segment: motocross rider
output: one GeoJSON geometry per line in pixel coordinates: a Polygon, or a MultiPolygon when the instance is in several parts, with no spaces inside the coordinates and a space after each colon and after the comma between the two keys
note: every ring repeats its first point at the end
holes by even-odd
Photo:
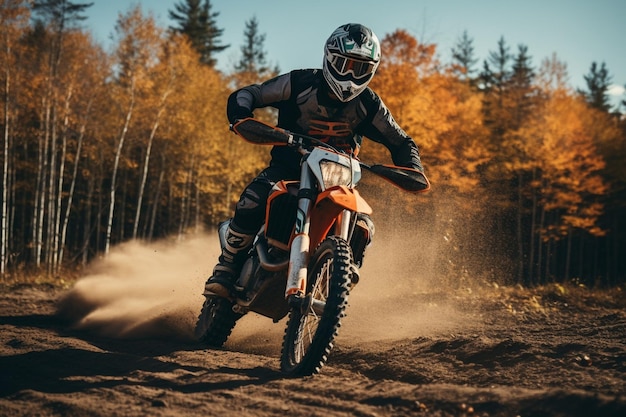
{"type": "MultiPolygon", "coordinates": [[[[381,55],[379,38],[367,27],[360,24],[345,24],[336,29],[325,43],[323,69],[308,69],[296,70],[280,75],[261,84],[256,84],[241,88],[230,95],[227,105],[227,116],[231,125],[241,119],[252,117],[255,109],[270,106],[278,109],[278,126],[290,131],[315,137],[346,151],[358,152],[363,136],[380,143],[389,149],[394,164],[423,171],[418,148],[413,140],[400,128],[379,96],[368,86],[379,64],[381,55]]],[[[255,236],[264,221],[266,204],[269,192],[275,183],[281,180],[298,180],[300,175],[300,154],[292,147],[276,146],[271,149],[271,162],[243,191],[226,234],[226,244],[211,277],[206,282],[204,295],[214,295],[228,297],[255,236]]],[[[373,223],[367,218],[369,228],[373,231],[373,223]]]]}

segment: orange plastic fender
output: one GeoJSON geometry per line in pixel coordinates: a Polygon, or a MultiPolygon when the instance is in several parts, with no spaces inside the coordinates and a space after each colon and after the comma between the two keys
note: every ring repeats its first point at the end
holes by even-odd
{"type": "Polygon", "coordinates": [[[337,186],[326,190],[318,195],[311,213],[310,242],[310,247],[313,251],[317,246],[326,236],[337,220],[340,216],[344,209],[359,213],[372,214],[372,207],[362,198],[357,190],[349,188],[345,186],[337,186]]]}
{"type": "Polygon", "coordinates": [[[360,195],[356,189],[351,189],[344,185],[330,188],[319,194],[315,204],[316,206],[323,200],[327,199],[343,208],[356,212],[371,214],[373,209],[369,205],[360,195]]]}

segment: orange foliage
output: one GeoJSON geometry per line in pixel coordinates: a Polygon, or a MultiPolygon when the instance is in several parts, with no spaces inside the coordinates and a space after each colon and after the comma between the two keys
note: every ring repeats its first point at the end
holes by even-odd
{"type": "Polygon", "coordinates": [[[447,189],[453,192],[470,192],[478,186],[479,177],[478,168],[489,160],[490,155],[485,144],[486,131],[482,123],[480,96],[471,93],[468,85],[447,74],[443,74],[438,71],[439,64],[435,56],[436,46],[421,44],[405,31],[399,30],[382,39],[383,58],[377,74],[370,85],[381,95],[400,125],[412,136],[420,148],[424,164],[436,190],[442,191],[447,189]]]}
{"type": "Polygon", "coordinates": [[[592,234],[600,235],[604,233],[597,225],[597,220],[604,210],[594,197],[607,193],[607,187],[600,174],[606,164],[598,153],[589,127],[583,122],[591,110],[579,99],[571,96],[559,89],[545,101],[538,118],[534,119],[536,139],[532,155],[540,171],[541,179],[535,185],[540,189],[540,202],[545,210],[560,213],[560,221],[550,228],[554,238],[568,234],[570,227],[583,229],[592,234]]]}

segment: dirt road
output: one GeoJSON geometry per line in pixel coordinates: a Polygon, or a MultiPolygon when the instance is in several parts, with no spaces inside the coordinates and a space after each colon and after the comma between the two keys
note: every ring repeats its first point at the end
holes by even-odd
{"type": "MultiPolygon", "coordinates": [[[[141,278],[141,261],[130,271],[121,267],[124,256],[138,257],[131,246],[68,291],[38,285],[4,288],[0,301],[0,416],[410,416],[626,416],[626,316],[622,294],[591,296],[587,292],[558,287],[530,292],[508,288],[462,289],[448,292],[410,291],[402,297],[385,295],[377,288],[357,287],[352,295],[346,318],[327,366],[317,376],[295,379],[284,378],[279,371],[280,346],[284,325],[258,316],[244,316],[223,350],[208,350],[191,339],[191,331],[201,300],[196,291],[207,271],[182,268],[189,263],[177,256],[177,272],[195,277],[189,288],[170,280],[166,286],[153,271],[149,280],[141,278]]],[[[167,262],[168,249],[158,249],[159,258],[167,262]]],[[[190,257],[197,259],[192,247],[187,248],[190,257]]]]}

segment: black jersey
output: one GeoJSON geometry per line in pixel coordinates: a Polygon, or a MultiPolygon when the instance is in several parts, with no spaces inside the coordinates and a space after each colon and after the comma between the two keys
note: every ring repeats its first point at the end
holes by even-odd
{"type": "MultiPolygon", "coordinates": [[[[379,142],[389,149],[394,164],[401,166],[423,170],[416,144],[397,124],[388,109],[377,94],[368,87],[360,95],[348,102],[342,102],[331,98],[321,70],[311,69],[307,70],[297,70],[278,76],[263,83],[247,86],[232,93],[228,100],[227,115],[230,122],[251,115],[254,109],[270,106],[278,109],[278,126],[290,131],[316,137],[340,149],[358,153],[363,137],[379,142]]],[[[280,164],[294,173],[298,172],[300,156],[293,148],[277,146],[271,150],[272,164],[280,164]]]]}

